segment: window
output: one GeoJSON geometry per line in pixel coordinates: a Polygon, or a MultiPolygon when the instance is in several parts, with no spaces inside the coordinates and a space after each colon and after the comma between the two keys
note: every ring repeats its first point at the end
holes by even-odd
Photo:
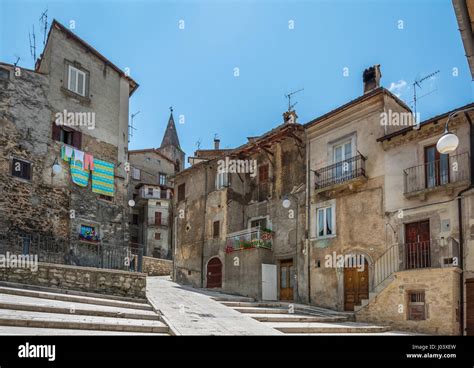
{"type": "Polygon", "coordinates": [[[178,187],[178,202],[185,200],[185,183],[184,183],[180,185],[178,187]]]}
{"type": "Polygon", "coordinates": [[[154,189],[153,188],[149,188],[147,189],[148,195],[152,196],[154,193],[154,189]]]}
{"type": "Polygon", "coordinates": [[[161,233],[159,232],[155,232],[155,240],[161,240],[161,233]]]}
{"type": "Polygon", "coordinates": [[[217,173],[216,180],[216,189],[218,190],[228,186],[228,181],[229,176],[228,173],[217,173]]]}
{"type": "Polygon", "coordinates": [[[86,73],[76,68],[69,64],[68,69],[68,88],[69,90],[82,96],[86,96],[86,73]]]}
{"type": "Polygon", "coordinates": [[[134,225],[138,225],[139,219],[139,215],[137,214],[132,214],[132,224],[134,225]]]}
{"type": "Polygon", "coordinates": [[[264,165],[259,166],[259,183],[265,183],[268,181],[269,177],[269,168],[268,164],[264,165]]]}
{"type": "Polygon", "coordinates": [[[113,201],[113,197],[112,197],[105,195],[100,194],[99,197],[99,199],[104,201],[111,202],[113,201]]]}
{"type": "Polygon", "coordinates": [[[76,148],[81,149],[82,139],[82,133],[78,131],[72,129],[68,127],[63,127],[53,122],[52,125],[52,139],[59,142],[72,146],[76,148]]]}
{"type": "Polygon", "coordinates": [[[160,212],[155,212],[155,225],[161,225],[162,223],[162,213],[160,212]]]}
{"type": "Polygon", "coordinates": [[[342,143],[333,146],[333,163],[338,164],[334,166],[333,177],[339,178],[345,175],[350,175],[352,171],[352,163],[346,161],[352,157],[352,142],[353,141],[349,140],[342,143]]]}
{"type": "Polygon", "coordinates": [[[213,238],[218,238],[220,233],[220,221],[214,221],[213,224],[213,238]]]}
{"type": "Polygon", "coordinates": [[[16,177],[27,180],[31,180],[32,172],[31,167],[31,163],[26,161],[14,158],[13,157],[12,164],[12,169],[11,174],[16,177]]]}
{"type": "Polygon", "coordinates": [[[141,173],[140,169],[133,167],[132,168],[132,178],[135,180],[140,180],[141,174],[141,173]]]}
{"type": "Polygon", "coordinates": [[[167,184],[167,178],[166,174],[162,173],[159,173],[159,185],[166,186],[167,184]]]}
{"type": "Polygon", "coordinates": [[[316,217],[317,225],[316,233],[318,238],[331,236],[335,235],[335,229],[334,225],[335,221],[334,210],[334,206],[327,206],[329,207],[318,208],[316,217]]]}
{"type": "Polygon", "coordinates": [[[250,224],[251,228],[255,227],[266,228],[267,226],[267,219],[265,218],[262,218],[258,219],[252,220],[250,224]]]}
{"type": "Polygon", "coordinates": [[[449,183],[449,154],[440,154],[437,150],[435,145],[431,146],[425,147],[424,151],[425,171],[425,178],[426,188],[430,188],[449,183]]]}
{"type": "Polygon", "coordinates": [[[414,292],[408,292],[408,320],[425,320],[426,318],[425,299],[425,295],[424,291],[418,291],[414,292]]]}

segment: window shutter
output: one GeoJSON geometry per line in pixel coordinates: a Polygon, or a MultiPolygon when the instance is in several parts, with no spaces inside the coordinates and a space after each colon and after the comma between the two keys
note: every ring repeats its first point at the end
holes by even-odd
{"type": "Polygon", "coordinates": [[[82,133],[78,131],[73,131],[72,134],[73,135],[72,140],[72,146],[73,146],[78,149],[81,149],[82,139],[82,133]]]}
{"type": "Polygon", "coordinates": [[[52,124],[52,139],[56,141],[60,141],[60,137],[61,127],[59,126],[53,121],[52,124]]]}

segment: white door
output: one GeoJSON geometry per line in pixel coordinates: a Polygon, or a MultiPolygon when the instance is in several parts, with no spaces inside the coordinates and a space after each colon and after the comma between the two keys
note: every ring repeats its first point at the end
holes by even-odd
{"type": "Polygon", "coordinates": [[[262,264],[262,300],[275,301],[277,300],[277,266],[272,264],[262,264]]]}

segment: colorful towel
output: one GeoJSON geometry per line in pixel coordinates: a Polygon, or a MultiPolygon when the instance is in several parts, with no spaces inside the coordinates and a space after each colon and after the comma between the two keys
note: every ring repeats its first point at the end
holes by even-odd
{"type": "Polygon", "coordinates": [[[105,195],[110,196],[114,196],[114,164],[104,161],[98,159],[94,159],[93,166],[94,164],[94,170],[92,173],[92,191],[96,193],[105,195]]]}
{"type": "Polygon", "coordinates": [[[69,162],[73,155],[73,147],[67,145],[63,145],[61,148],[61,157],[64,161],[69,162]]]}
{"type": "Polygon", "coordinates": [[[79,161],[75,161],[74,159],[70,161],[70,166],[71,178],[73,182],[79,186],[83,187],[87,187],[89,178],[89,171],[87,170],[83,170],[82,165],[79,161]]]}
{"type": "Polygon", "coordinates": [[[94,163],[93,161],[94,159],[92,155],[86,153],[84,156],[84,169],[92,171],[94,170],[94,163]]]}

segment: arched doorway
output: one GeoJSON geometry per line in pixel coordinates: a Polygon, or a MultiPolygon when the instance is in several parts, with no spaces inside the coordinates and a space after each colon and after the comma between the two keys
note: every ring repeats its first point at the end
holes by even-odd
{"type": "Polygon", "coordinates": [[[354,307],[357,305],[361,305],[362,299],[369,299],[369,266],[365,257],[357,255],[355,256],[345,258],[346,261],[344,267],[344,311],[354,311],[354,307]]]}
{"type": "Polygon", "coordinates": [[[207,265],[207,273],[206,271],[207,279],[207,288],[221,288],[222,286],[222,263],[219,258],[215,257],[211,259],[210,259],[207,265]]]}

